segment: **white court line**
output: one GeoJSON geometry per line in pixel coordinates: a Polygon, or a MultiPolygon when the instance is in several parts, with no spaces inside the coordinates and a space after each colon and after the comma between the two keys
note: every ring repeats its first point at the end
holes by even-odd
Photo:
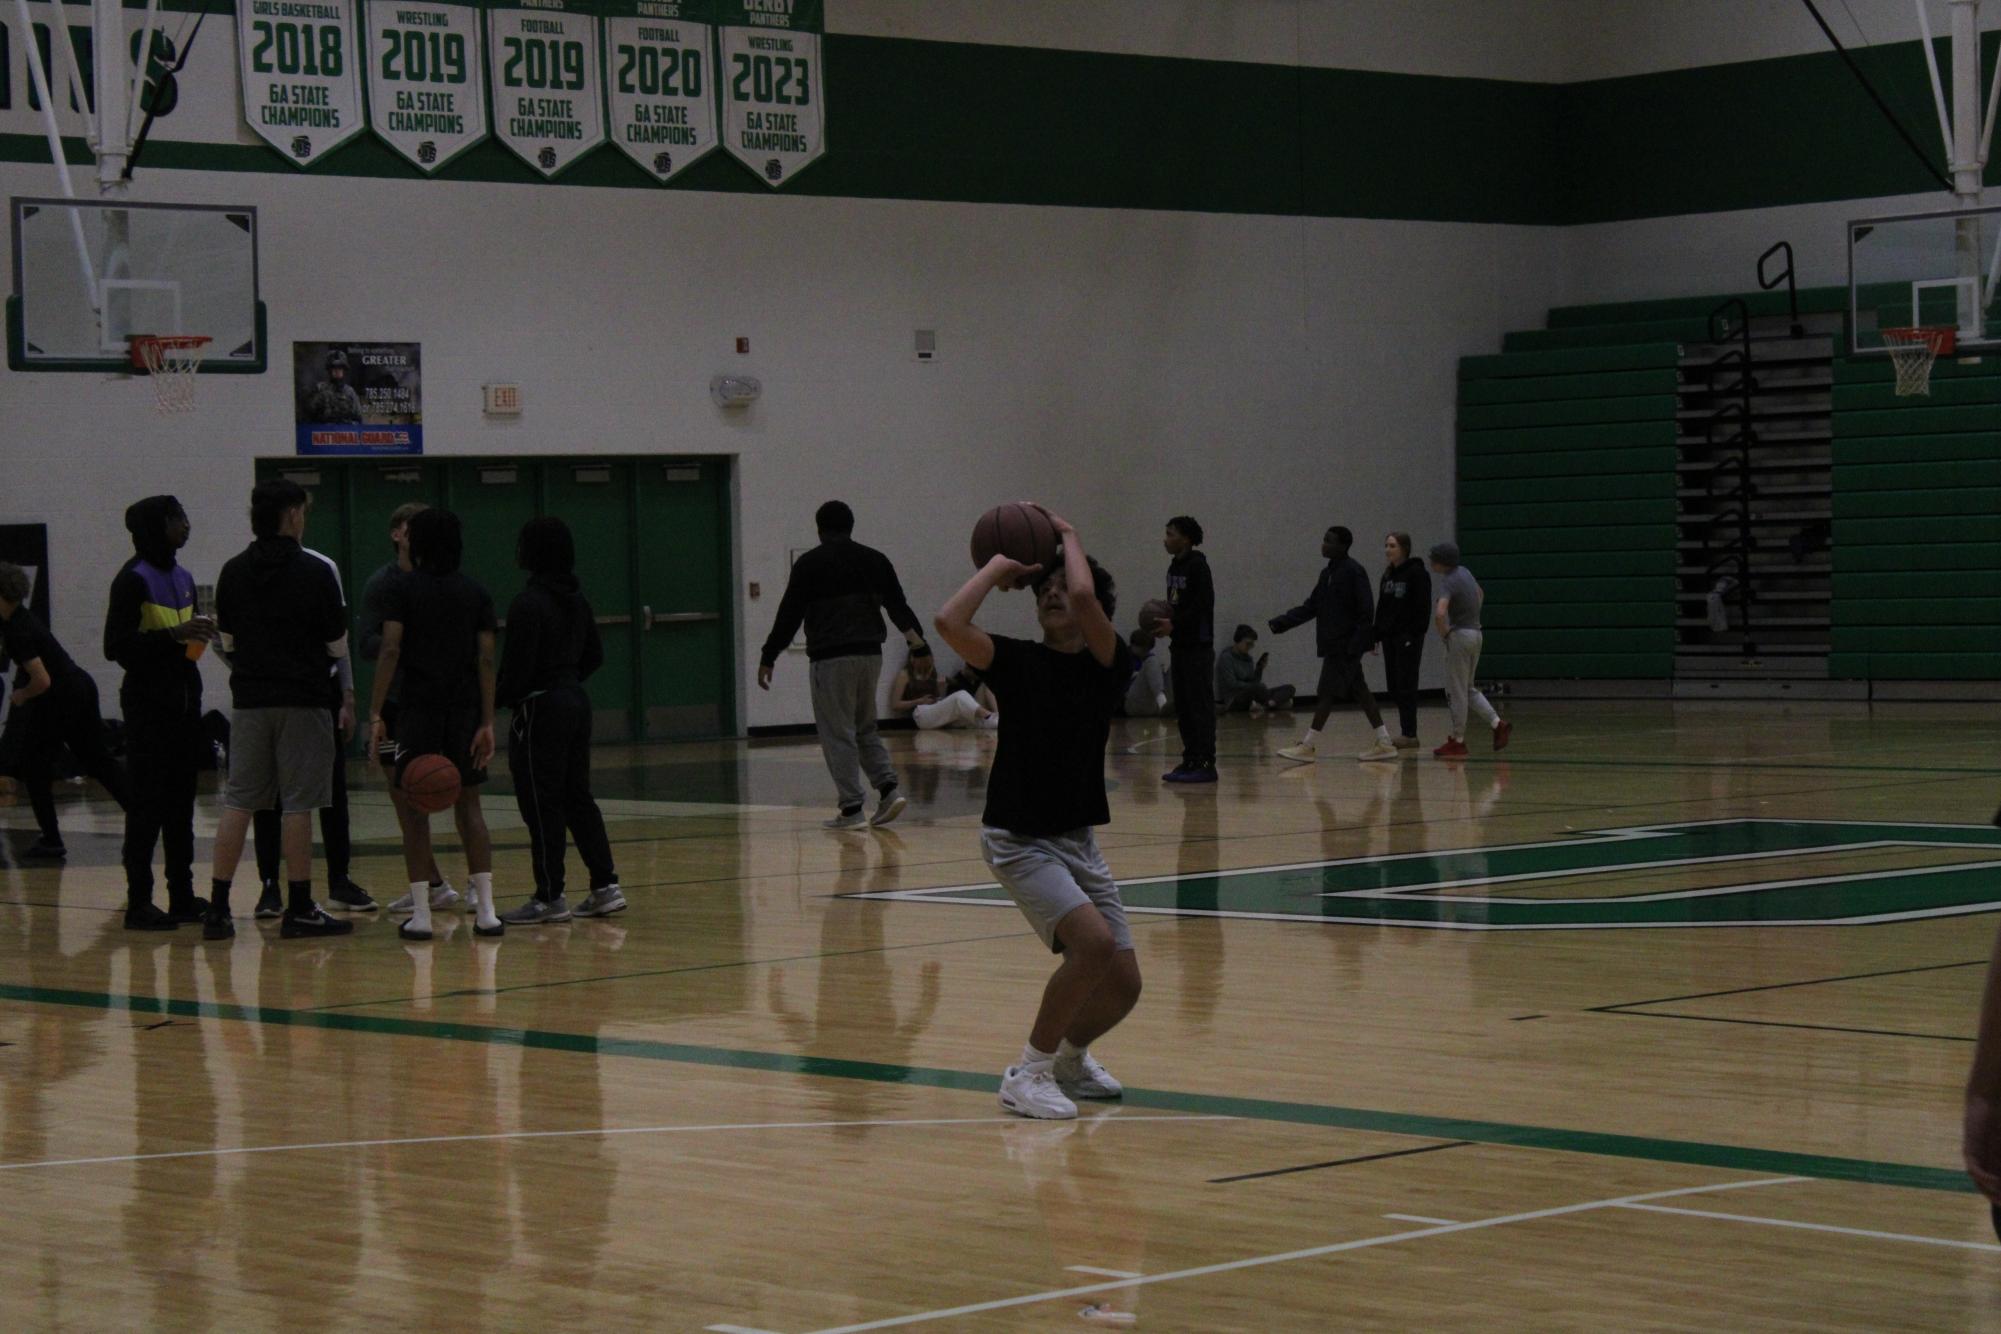
{"type": "Polygon", "coordinates": [[[1661,1206],[1639,1203],[1627,1203],[1615,1206],[1624,1209],[1669,1214],[1886,1240],[1898,1241],[1995,1253],[2001,1253],[2001,1245],[1845,1227],[1836,1225],[1661,1206]]]}
{"type": "Polygon", "coordinates": [[[1390,1220],[1439,1225],[1451,1224],[1457,1221],[1432,1217],[1398,1213],[1387,1213],[1382,1216],[1390,1220]]]}
{"type": "MultiPolygon", "coordinates": [[[[803,1122],[677,1124],[643,1127],[601,1127],[577,1129],[375,1139],[203,1149],[0,1164],[0,1172],[42,1168],[322,1150],[493,1141],[768,1130],[807,1130],[866,1127],[936,1127],[1024,1123],[1018,1115],[972,1118],[891,1119],[803,1122]]],[[[1181,1115],[1125,1116],[1102,1115],[1083,1119],[1126,1124],[1236,1120],[1227,1115],[1181,1115]]]]}
{"type": "Polygon", "coordinates": [[[1140,1278],[1144,1275],[1136,1271],[1125,1271],[1086,1265],[1071,1265],[1065,1267],[1069,1271],[1121,1279],[1131,1279],[1140,1278]]]}
{"type": "Polygon", "coordinates": [[[711,1334],[775,1334],[777,1332],[732,1324],[713,1324],[704,1328],[711,1334]]]}
{"type": "Polygon", "coordinates": [[[853,1334],[1123,1289],[1278,1264],[1453,1233],[1599,1210],[1663,1198],[1801,1182],[1807,1178],[1790,1176],[1721,1183],[1619,1197],[1373,1237],[1139,1277],[1056,1290],[867,1322],[820,1329],[810,1334],[853,1334]]]}

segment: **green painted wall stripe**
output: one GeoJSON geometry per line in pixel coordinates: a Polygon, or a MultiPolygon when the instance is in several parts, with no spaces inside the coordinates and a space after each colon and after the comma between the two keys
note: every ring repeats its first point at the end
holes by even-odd
{"type": "MultiPolygon", "coordinates": [[[[1127,1087],[1124,1104],[1152,1109],[1438,1138],[1566,1152],[1964,1193],[1973,1189],[1962,1172],[1947,1168],[1745,1147],[1314,1104],[1127,1087]]],[[[999,1087],[994,1074],[528,1029],[198,1001],[0,984],[0,999],[29,1003],[491,1044],[714,1067],[990,1093],[999,1087]]]]}
{"type": "MultiPolygon", "coordinates": [[[[1922,192],[1935,188],[1832,52],[1563,85],[832,34],[824,37],[829,151],[786,194],[1260,214],[1561,225],[1922,192]]],[[[719,151],[662,187],[609,145],[583,157],[558,185],[768,193],[749,170],[719,151]]],[[[161,139],[148,146],[145,163],[153,168],[294,174],[296,169],[263,144],[187,144],[161,139]]],[[[1915,42],[1859,50],[1856,54],[1895,106],[1930,107],[1929,89],[1915,42]]],[[[419,179],[419,171],[370,134],[329,155],[309,175],[419,179]]],[[[438,179],[542,185],[539,175],[491,139],[441,169],[438,179]]],[[[44,161],[46,150],[38,134],[0,135],[0,160],[44,161]]]]}

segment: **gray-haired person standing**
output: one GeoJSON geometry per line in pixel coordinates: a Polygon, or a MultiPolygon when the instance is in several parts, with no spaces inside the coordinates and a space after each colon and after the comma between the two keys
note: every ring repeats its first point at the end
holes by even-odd
{"type": "Polygon", "coordinates": [[[1446,651],[1446,686],[1450,731],[1445,743],[1433,751],[1436,758],[1466,757],[1465,733],[1469,708],[1490,726],[1494,751],[1507,747],[1513,725],[1501,718],[1474,682],[1483,642],[1480,614],[1485,594],[1473,574],[1460,563],[1460,550],[1453,542],[1442,542],[1429,549],[1430,568],[1439,578],[1434,587],[1437,597],[1434,613],[1436,627],[1446,651]]]}

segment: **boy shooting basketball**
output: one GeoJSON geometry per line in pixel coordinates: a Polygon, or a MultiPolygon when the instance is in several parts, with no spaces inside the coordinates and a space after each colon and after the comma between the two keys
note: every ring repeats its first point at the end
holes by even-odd
{"type": "Polygon", "coordinates": [[[1113,576],[1086,556],[1075,529],[1051,514],[1062,549],[1062,567],[1048,572],[997,553],[935,616],[937,633],[971,666],[984,674],[1001,707],[998,746],[989,778],[981,839],[984,858],[1046,945],[1063,960],[1047,984],[1027,1045],[1003,1076],[998,1099],[1011,1112],[1039,1119],[1070,1119],[1078,1115],[1074,1099],[1117,1099],[1123,1088],[1088,1052],[1089,1044],[1121,1022],[1138,1000],[1141,979],[1120,893],[1095,843],[1093,828],[1109,822],[1103,760],[1113,711],[1134,669],[1130,652],[1111,623],[1115,600],[1113,576]],[[972,620],[991,590],[1033,584],[1042,639],[1036,642],[991,635],[972,620]]]}

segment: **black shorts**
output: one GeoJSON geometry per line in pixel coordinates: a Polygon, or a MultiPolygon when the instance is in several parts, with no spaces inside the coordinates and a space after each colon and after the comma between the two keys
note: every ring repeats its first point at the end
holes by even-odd
{"type": "Polygon", "coordinates": [[[384,770],[398,771],[397,725],[400,711],[397,701],[385,701],[380,714],[385,727],[385,739],[378,749],[375,760],[384,770]]]}
{"type": "Polygon", "coordinates": [[[470,787],[484,783],[486,776],[485,768],[474,768],[471,757],[471,745],[480,725],[477,705],[433,710],[405,704],[395,720],[395,771],[399,784],[404,766],[419,755],[439,754],[451,759],[458,769],[462,786],[470,787]]]}
{"type": "Polygon", "coordinates": [[[1322,659],[1316,694],[1316,706],[1323,706],[1334,700],[1352,701],[1359,698],[1359,691],[1367,688],[1360,659],[1341,655],[1332,655],[1322,659]]]}

